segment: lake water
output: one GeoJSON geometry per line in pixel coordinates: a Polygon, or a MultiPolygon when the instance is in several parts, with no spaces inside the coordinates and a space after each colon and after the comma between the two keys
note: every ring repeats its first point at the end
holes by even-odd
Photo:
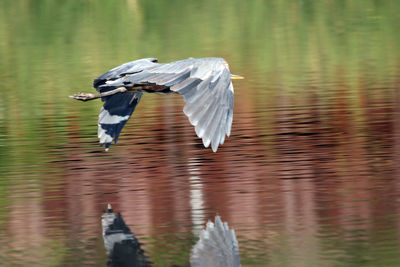
{"type": "Polygon", "coordinates": [[[190,251],[200,229],[217,214],[235,230],[238,237],[242,266],[400,266],[400,24],[400,1],[374,1],[370,0],[332,1],[283,0],[279,1],[137,1],[133,0],[101,1],[25,1],[3,0],[0,4],[0,262],[5,266],[105,266],[107,260],[101,233],[100,217],[108,202],[122,214],[127,224],[137,236],[155,266],[188,265],[190,251]],[[93,92],[91,80],[109,69],[128,61],[145,57],[157,57],[161,63],[191,57],[223,56],[229,62],[231,71],[246,78],[234,82],[235,104],[232,134],[216,153],[204,147],[182,111],[184,103],[180,96],[145,95],[121,134],[118,144],[106,152],[97,143],[97,117],[102,101],[78,102],[67,97],[78,92],[93,92]]]}

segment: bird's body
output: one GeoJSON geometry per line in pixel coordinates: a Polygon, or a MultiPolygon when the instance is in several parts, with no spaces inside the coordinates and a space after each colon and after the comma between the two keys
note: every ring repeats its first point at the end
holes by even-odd
{"type": "Polygon", "coordinates": [[[94,86],[100,95],[79,94],[72,97],[79,100],[88,100],[101,97],[105,103],[99,114],[98,129],[98,136],[100,140],[100,144],[104,144],[107,149],[113,140],[117,141],[120,132],[134,110],[144,92],[164,94],[175,93],[183,96],[186,104],[183,110],[191,123],[195,128],[196,133],[202,140],[206,148],[211,144],[212,150],[216,151],[219,145],[224,143],[225,135],[230,136],[233,114],[233,89],[231,78],[242,78],[230,73],[227,62],[221,58],[193,58],[162,64],[158,63],[156,58],[146,58],[123,64],[105,73],[94,80],[94,86]]]}

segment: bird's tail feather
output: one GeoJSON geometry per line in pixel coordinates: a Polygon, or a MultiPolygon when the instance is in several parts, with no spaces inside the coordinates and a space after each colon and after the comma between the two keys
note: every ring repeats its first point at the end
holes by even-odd
{"type": "Polygon", "coordinates": [[[128,120],[133,112],[140,99],[142,95],[142,92],[127,92],[129,93],[116,94],[109,96],[101,98],[105,102],[99,113],[98,128],[98,136],[100,140],[100,145],[105,145],[105,148],[108,149],[112,141],[117,142],[120,133],[125,124],[128,120]]]}

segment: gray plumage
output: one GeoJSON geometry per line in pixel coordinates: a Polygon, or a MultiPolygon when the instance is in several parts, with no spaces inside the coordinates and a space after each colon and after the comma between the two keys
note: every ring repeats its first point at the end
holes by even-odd
{"type": "Polygon", "coordinates": [[[192,267],[207,267],[211,266],[216,267],[224,267],[228,266],[233,267],[240,267],[240,260],[238,244],[234,230],[229,228],[227,222],[222,222],[219,216],[215,216],[215,223],[208,222],[205,230],[201,231],[199,240],[192,249],[190,260],[192,267]]]}
{"type": "MultiPolygon", "coordinates": [[[[191,58],[174,62],[162,64],[157,63],[155,57],[133,61],[119,66],[100,76],[94,80],[94,87],[101,93],[107,92],[120,87],[126,88],[129,92],[136,91],[143,91],[153,93],[176,93],[182,95],[186,103],[183,110],[190,122],[194,126],[197,136],[201,138],[205,147],[210,146],[215,153],[219,145],[224,143],[225,137],[230,135],[233,116],[233,107],[234,93],[230,73],[227,62],[222,58],[191,58]]],[[[134,109],[140,97],[136,97],[137,101],[133,105],[128,101],[120,107],[115,103],[108,109],[104,108],[102,116],[99,120],[99,140],[108,147],[112,140],[116,140],[122,128],[134,109]],[[105,110],[109,113],[104,116],[105,110]]],[[[103,98],[105,102],[118,99],[114,96],[103,98]]],[[[126,97],[132,98],[132,94],[126,97]]]]}

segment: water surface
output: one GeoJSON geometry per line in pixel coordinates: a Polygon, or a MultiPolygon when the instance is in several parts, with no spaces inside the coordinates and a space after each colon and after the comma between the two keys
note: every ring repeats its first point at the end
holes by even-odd
{"type": "Polygon", "coordinates": [[[108,202],[123,214],[126,222],[142,243],[155,266],[183,265],[188,263],[191,246],[195,243],[197,234],[207,221],[218,214],[237,231],[242,266],[400,266],[400,177],[400,98],[399,94],[400,66],[399,2],[395,1],[265,1],[157,1],[17,1],[5,0],[0,3],[0,258],[3,265],[58,266],[106,265],[106,256],[101,235],[100,217],[108,202]],[[233,73],[245,76],[245,80],[235,81],[235,106],[232,133],[217,153],[204,148],[182,111],[184,103],[180,96],[145,95],[115,145],[106,153],[97,145],[97,117],[101,101],[83,103],[69,99],[68,95],[82,91],[91,91],[92,79],[120,63],[143,57],[158,57],[161,63],[184,58],[219,56],[227,60],[233,73]]]}

